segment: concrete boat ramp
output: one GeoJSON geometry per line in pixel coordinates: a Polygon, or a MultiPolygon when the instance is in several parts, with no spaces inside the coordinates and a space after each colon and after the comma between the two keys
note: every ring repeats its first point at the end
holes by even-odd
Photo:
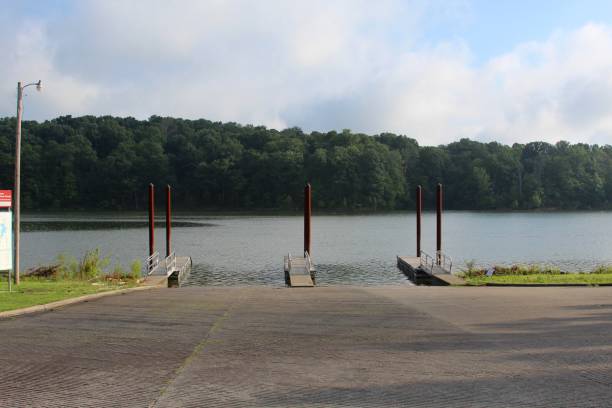
{"type": "Polygon", "coordinates": [[[414,286],[376,287],[339,286],[300,290],[278,287],[186,287],[171,289],[155,289],[108,297],[48,312],[0,320],[0,331],[4,352],[0,354],[0,407],[432,407],[609,407],[612,387],[612,288],[491,288],[414,286]]]}

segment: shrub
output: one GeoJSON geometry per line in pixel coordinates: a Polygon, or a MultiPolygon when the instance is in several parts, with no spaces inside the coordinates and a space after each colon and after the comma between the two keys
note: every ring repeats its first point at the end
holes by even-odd
{"type": "Polygon", "coordinates": [[[140,260],[137,259],[132,262],[130,266],[131,276],[132,279],[136,280],[140,279],[141,275],[142,268],[142,264],[140,260]]]}
{"type": "MultiPolygon", "coordinates": [[[[560,274],[567,273],[561,271],[557,268],[549,266],[542,266],[533,264],[531,265],[522,265],[521,264],[509,266],[497,265],[493,266],[494,275],[501,276],[509,276],[543,274],[560,274]]],[[[488,270],[489,269],[475,268],[473,260],[466,263],[467,269],[463,271],[462,275],[468,278],[472,278],[485,276],[488,270]]]]}
{"type": "Polygon", "coordinates": [[[49,277],[56,279],[85,280],[103,279],[122,280],[130,279],[137,280],[141,277],[142,262],[136,258],[130,265],[129,271],[125,269],[118,261],[110,270],[107,269],[110,263],[109,257],[102,257],[100,251],[97,247],[96,249],[86,251],[80,262],[75,258],[61,253],[57,255],[57,265],[53,265],[55,273],[49,277]]]}
{"type": "Polygon", "coordinates": [[[75,279],[78,275],[79,267],[79,263],[75,257],[68,256],[63,253],[59,253],[57,257],[58,265],[58,272],[55,276],[55,278],[60,279],[75,279]]]}
{"type": "Polygon", "coordinates": [[[98,248],[88,251],[84,255],[79,266],[78,278],[82,280],[89,280],[94,279],[103,275],[104,274],[104,270],[110,262],[108,258],[103,258],[100,256],[100,252],[98,248]]]}
{"type": "Polygon", "coordinates": [[[597,274],[612,274],[612,266],[600,265],[597,266],[597,267],[593,269],[590,273],[597,274]]]}

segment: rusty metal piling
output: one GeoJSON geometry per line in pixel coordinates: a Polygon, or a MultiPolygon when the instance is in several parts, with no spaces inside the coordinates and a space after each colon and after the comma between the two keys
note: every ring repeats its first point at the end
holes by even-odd
{"type": "Polygon", "coordinates": [[[311,187],[310,183],[307,183],[304,189],[304,251],[311,255],[311,224],[312,202],[312,196],[311,187]]]}
{"type": "Polygon", "coordinates": [[[148,204],[149,226],[149,256],[153,255],[155,251],[154,228],[155,217],[154,216],[154,187],[153,183],[150,183],[148,189],[148,204]]]}
{"type": "Polygon", "coordinates": [[[170,256],[171,250],[171,186],[167,184],[166,189],[166,257],[170,256]]]}
{"type": "Polygon", "coordinates": [[[420,258],[421,252],[421,232],[422,210],[422,187],[419,185],[416,189],[416,256],[420,258]]]}
{"type": "Polygon", "coordinates": [[[439,183],[437,186],[437,192],[436,196],[437,196],[436,202],[437,212],[436,235],[437,239],[436,240],[436,256],[437,264],[440,265],[441,263],[442,239],[442,219],[443,197],[443,191],[442,184],[439,183]]]}

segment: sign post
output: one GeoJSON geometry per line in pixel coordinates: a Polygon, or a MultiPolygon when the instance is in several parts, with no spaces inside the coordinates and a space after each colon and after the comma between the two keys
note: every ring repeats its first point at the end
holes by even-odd
{"type": "Polygon", "coordinates": [[[13,214],[11,210],[12,204],[12,190],[0,190],[0,271],[8,270],[8,282],[9,292],[12,291],[11,272],[14,268],[13,250],[13,214]]]}

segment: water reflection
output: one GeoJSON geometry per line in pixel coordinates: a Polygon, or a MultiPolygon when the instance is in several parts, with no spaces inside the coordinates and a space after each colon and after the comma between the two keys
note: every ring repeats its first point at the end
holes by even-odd
{"type": "MultiPolygon", "coordinates": [[[[148,228],[148,221],[135,221],[125,220],[113,221],[109,220],[91,221],[76,220],[66,221],[58,220],[56,221],[28,221],[22,222],[21,227],[22,231],[26,232],[49,231],[75,231],[98,230],[112,230],[129,229],[148,228]]],[[[172,221],[172,228],[201,227],[212,227],[217,225],[210,223],[203,223],[184,221],[172,221]]],[[[156,221],[154,227],[159,228],[165,227],[165,221],[156,221]]]]}

